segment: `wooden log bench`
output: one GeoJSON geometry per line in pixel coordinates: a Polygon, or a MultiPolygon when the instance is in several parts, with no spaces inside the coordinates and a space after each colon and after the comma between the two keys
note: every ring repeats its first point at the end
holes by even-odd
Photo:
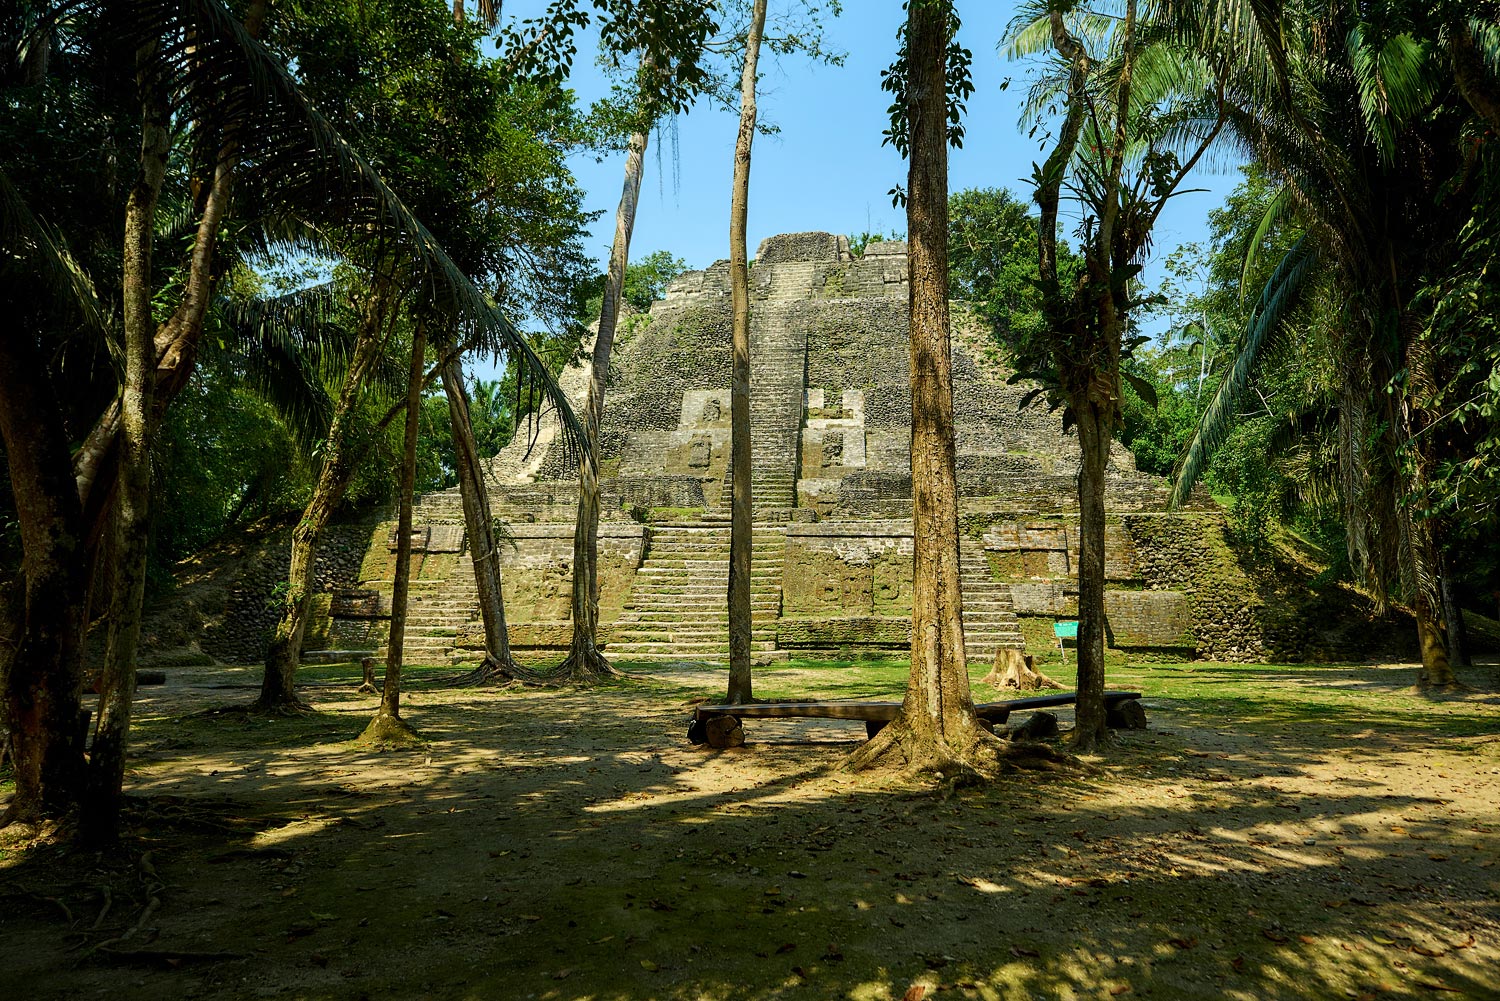
{"type": "MultiPolygon", "coordinates": [[[[872,737],[896,717],[901,705],[898,701],[848,701],[772,701],[743,704],[700,705],[694,708],[688,727],[688,740],[695,744],[711,743],[709,727],[713,720],[732,719],[737,729],[740,719],[807,718],[861,720],[865,722],[867,735],[872,737]]],[[[1054,694],[975,704],[974,708],[981,721],[991,727],[1005,723],[1012,713],[1075,704],[1076,692],[1054,694]]],[[[1117,729],[1145,729],[1145,715],[1139,701],[1141,692],[1107,691],[1104,695],[1108,726],[1117,729]]]]}

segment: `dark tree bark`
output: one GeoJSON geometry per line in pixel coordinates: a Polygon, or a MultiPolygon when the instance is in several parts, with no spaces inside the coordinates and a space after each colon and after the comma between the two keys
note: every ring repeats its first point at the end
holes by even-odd
{"type": "Polygon", "coordinates": [[[757,115],[756,100],[757,65],[767,6],[766,0],[755,0],[749,29],[741,86],[741,114],[735,150],[730,231],[730,270],[733,318],[731,402],[732,439],[731,444],[731,551],[728,586],[728,613],[730,664],[727,703],[746,703],[753,700],[750,646],[752,631],[752,567],[753,533],[750,406],[750,311],[747,240],[746,232],[751,155],[757,115]]]}
{"type": "Polygon", "coordinates": [[[425,346],[425,324],[420,319],[415,325],[405,415],[403,460],[398,501],[397,549],[392,598],[392,610],[381,705],[360,739],[383,743],[410,741],[415,736],[400,714],[400,691],[404,650],[404,636],[408,607],[412,547],[411,543],[416,469],[416,453],[419,434],[425,346]]]}
{"type": "Polygon", "coordinates": [[[476,684],[514,680],[519,674],[510,648],[504,608],[499,551],[482,464],[474,438],[468,399],[464,386],[461,360],[456,356],[443,367],[442,380],[448,404],[465,523],[486,639],[485,661],[463,681],[476,684]]]}
{"type": "Polygon", "coordinates": [[[598,471],[599,428],[601,423],[613,341],[615,336],[648,136],[639,131],[630,137],[621,199],[617,210],[616,224],[598,330],[591,361],[584,416],[586,437],[580,460],[580,492],[575,527],[571,610],[573,628],[569,654],[557,672],[557,678],[585,681],[619,674],[598,648],[598,526],[600,511],[600,490],[598,471]]]}
{"type": "Polygon", "coordinates": [[[136,56],[143,95],[141,174],[127,198],[122,275],[125,366],[120,398],[119,473],[114,505],[113,569],[105,665],[99,679],[100,701],[81,820],[84,839],[96,843],[109,843],[117,837],[126,750],[136,678],[135,671],[145,585],[151,486],[151,435],[153,386],[156,372],[151,270],[157,204],[165,173],[170,141],[167,101],[150,80],[147,67],[154,57],[154,45],[142,49],[136,56]]]}
{"type": "Polygon", "coordinates": [[[13,330],[0,337],[0,436],[4,443],[23,549],[22,595],[10,595],[15,617],[7,631],[15,646],[0,652],[0,669],[16,790],[0,824],[62,819],[78,805],[84,777],[83,737],[86,724],[81,704],[83,635],[88,582],[85,531],[71,466],[68,441],[43,355],[30,335],[13,330]]]}
{"type": "Polygon", "coordinates": [[[1466,19],[1461,16],[1448,26],[1448,50],[1458,88],[1463,97],[1492,130],[1500,133],[1500,83],[1489,71],[1470,31],[1466,19]]]}
{"type": "Polygon", "coordinates": [[[912,0],[907,9],[907,119],[910,127],[907,202],[909,254],[910,372],[912,397],[913,591],[911,665],[905,698],[896,718],[850,758],[849,767],[862,768],[890,755],[903,761],[909,770],[950,772],[994,764],[1000,744],[977,724],[969,686],[962,619],[947,265],[948,222],[946,52],[950,35],[950,5],[936,0],[912,0]]]}
{"type": "Polygon", "coordinates": [[[392,286],[388,277],[378,275],[365,306],[353,353],[325,440],[315,490],[293,532],[285,605],[268,648],[261,692],[254,709],[272,713],[294,713],[306,709],[295,694],[295,676],[315,588],[314,571],[319,542],[347,487],[351,473],[347,438],[351,416],[379,354],[387,311],[391,309],[392,286]]]}

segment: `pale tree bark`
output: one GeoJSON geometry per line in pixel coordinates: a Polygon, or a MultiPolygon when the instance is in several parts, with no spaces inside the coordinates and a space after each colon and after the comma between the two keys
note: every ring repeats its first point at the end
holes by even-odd
{"type": "Polygon", "coordinates": [[[403,456],[398,500],[397,547],[392,596],[392,605],[382,697],[379,707],[360,739],[379,743],[408,742],[415,736],[400,714],[400,691],[404,650],[404,637],[409,601],[417,443],[419,433],[425,345],[425,322],[419,319],[414,329],[406,408],[403,456]]]}
{"type": "Polygon", "coordinates": [[[292,533],[291,554],[285,603],[267,652],[260,696],[254,706],[259,711],[274,713],[296,713],[306,708],[295,694],[295,674],[315,590],[314,571],[319,543],[343,496],[351,475],[347,439],[353,412],[379,355],[388,311],[393,314],[391,279],[379,270],[364,307],[352,357],[344,375],[339,396],[321,451],[322,459],[312,497],[292,533]]]}
{"type": "Polygon", "coordinates": [[[482,463],[474,438],[468,397],[464,386],[461,360],[456,356],[443,367],[442,380],[448,404],[459,484],[467,535],[486,640],[486,655],[483,663],[460,682],[476,684],[514,680],[519,674],[510,648],[504,609],[499,550],[482,463]]]}
{"type": "Polygon", "coordinates": [[[994,769],[1002,755],[1056,759],[1056,752],[1041,745],[1015,745],[1012,751],[980,727],[973,708],[966,662],[962,616],[948,290],[947,142],[946,53],[950,36],[950,6],[941,0],[912,0],[907,9],[907,81],[909,137],[908,216],[914,574],[911,661],[907,690],[898,717],[852,755],[846,765],[856,770],[884,760],[901,761],[909,771],[938,771],[946,776],[994,769]]]}
{"type": "Polygon", "coordinates": [[[149,79],[147,69],[155,54],[153,44],[138,51],[137,64],[143,95],[141,174],[127,199],[122,274],[125,368],[120,398],[119,473],[114,508],[113,572],[105,663],[99,679],[100,700],[81,818],[84,838],[96,843],[113,841],[117,837],[126,750],[135,684],[147,555],[151,481],[150,430],[156,361],[152,299],[151,268],[156,211],[170,146],[169,119],[166,99],[149,79]]]}
{"type": "Polygon", "coordinates": [[[750,311],[747,240],[747,216],[751,155],[757,116],[756,100],[757,66],[768,0],[756,0],[753,8],[742,75],[740,124],[735,149],[730,230],[730,269],[733,318],[731,396],[731,551],[728,586],[728,613],[730,664],[727,703],[747,703],[753,700],[751,663],[753,515],[752,507],[750,397],[750,311]]]}
{"type": "Polygon", "coordinates": [[[584,680],[619,674],[598,648],[598,526],[600,511],[600,487],[598,477],[599,432],[602,419],[611,352],[617,324],[647,142],[645,131],[633,133],[629,140],[622,196],[617,210],[616,223],[598,331],[592,355],[584,413],[585,440],[581,451],[579,498],[575,528],[571,611],[573,628],[569,654],[559,669],[557,677],[584,680]]]}
{"type": "Polygon", "coordinates": [[[80,801],[84,773],[84,736],[88,722],[81,703],[83,637],[88,584],[87,551],[82,511],[73,483],[68,439],[43,356],[31,335],[11,330],[0,338],[0,438],[4,444],[23,548],[22,593],[5,596],[15,616],[0,641],[15,643],[0,652],[0,671],[15,790],[0,826],[13,822],[36,823],[64,818],[80,801]]]}

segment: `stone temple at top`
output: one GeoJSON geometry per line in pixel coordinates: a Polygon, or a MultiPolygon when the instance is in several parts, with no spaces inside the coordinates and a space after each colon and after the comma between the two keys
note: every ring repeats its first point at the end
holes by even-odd
{"type": "MultiPolygon", "coordinates": [[[[872,243],[856,258],[843,236],[802,232],[764,240],[751,271],[751,413],[754,516],[753,650],[764,657],[903,653],[909,646],[912,568],[907,268],[905,243],[872,243]]],[[[731,313],[728,263],[678,276],[649,311],[623,318],[613,352],[600,442],[603,521],[600,528],[601,638],[614,659],[720,659],[726,655],[730,424],[731,313]]],[[[989,660],[999,646],[1053,646],[1053,621],[1076,614],[1076,441],[1043,402],[1021,406],[1028,387],[1007,384],[1008,371],[990,333],[955,310],[953,358],[965,627],[969,658],[989,660]]],[[[1255,659],[1274,648],[1280,656],[1317,655],[1317,641],[1265,612],[1253,584],[1227,555],[1219,511],[1166,514],[1166,484],[1136,471],[1129,453],[1117,445],[1107,482],[1107,613],[1111,646],[1168,656],[1255,659]]],[[[539,661],[566,649],[577,472],[547,420],[487,463],[492,507],[509,528],[502,558],[507,616],[518,655],[539,661]]],[[[457,489],[424,496],[417,510],[419,563],[405,647],[412,662],[446,663],[472,656],[483,640],[457,489]]],[[[380,626],[365,604],[334,599],[332,633],[348,645],[378,642],[380,626]]],[[[388,589],[388,536],[381,535],[365,566],[363,588],[388,589]]],[[[581,408],[587,369],[577,364],[560,377],[571,399],[581,408]]]]}

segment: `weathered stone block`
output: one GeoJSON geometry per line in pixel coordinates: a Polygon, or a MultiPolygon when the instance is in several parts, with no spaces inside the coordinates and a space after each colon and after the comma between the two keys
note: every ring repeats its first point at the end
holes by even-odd
{"type": "Polygon", "coordinates": [[[389,618],[391,612],[389,598],[374,589],[358,589],[346,588],[333,592],[330,607],[330,615],[335,618],[369,619],[380,618],[389,618]]]}
{"type": "Polygon", "coordinates": [[[1118,648],[1195,648],[1198,643],[1194,634],[1191,606],[1186,595],[1175,591],[1140,591],[1106,590],[1104,600],[1109,645],[1118,648]]]}
{"type": "Polygon", "coordinates": [[[911,622],[909,617],[887,616],[848,616],[813,618],[784,618],[777,624],[777,646],[792,649],[803,648],[909,648],[911,635],[911,622]]]}

